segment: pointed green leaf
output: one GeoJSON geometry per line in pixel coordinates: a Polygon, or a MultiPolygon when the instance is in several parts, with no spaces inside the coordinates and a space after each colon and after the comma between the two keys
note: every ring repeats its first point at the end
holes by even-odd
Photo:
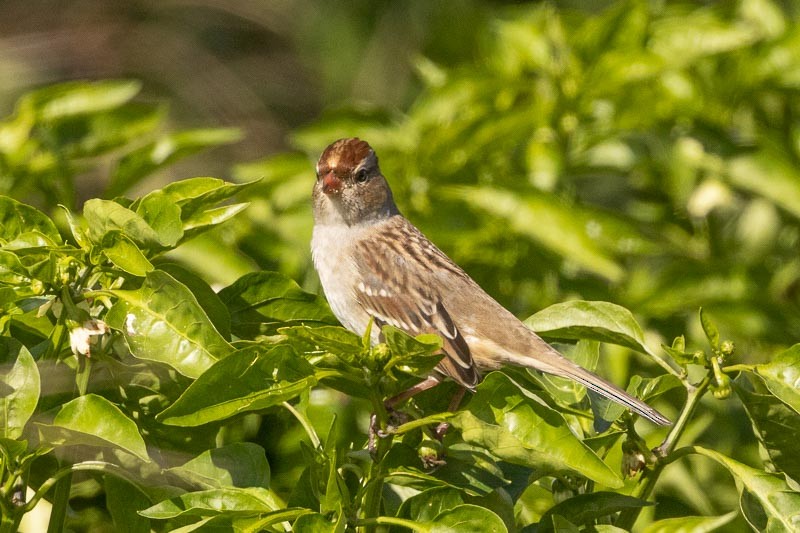
{"type": "Polygon", "coordinates": [[[116,406],[104,398],[95,394],[89,394],[77,398],[63,405],[55,417],[52,424],[37,424],[44,441],[52,445],[63,446],[80,445],[119,448],[128,452],[147,462],[150,461],[144,441],[134,421],[129,418],[116,406]]]}
{"type": "Polygon", "coordinates": [[[140,200],[135,211],[156,233],[161,244],[168,247],[174,247],[183,236],[184,231],[182,226],[181,213],[181,208],[177,205],[165,194],[161,191],[154,191],[140,200]]]}
{"type": "Polygon", "coordinates": [[[145,281],[140,289],[109,291],[117,300],[107,314],[106,321],[110,326],[122,332],[134,356],[145,359],[166,363],[188,377],[197,378],[217,361],[231,353],[233,349],[215,328],[195,297],[185,286],[163,271],[155,270],[147,274],[145,281]]]}
{"type": "Polygon", "coordinates": [[[625,346],[644,353],[651,353],[646,344],[642,330],[631,313],[623,307],[609,302],[575,300],[552,305],[535,314],[523,322],[539,335],[555,340],[569,340],[590,339],[625,346]]]}
{"type": "Polygon", "coordinates": [[[113,201],[98,199],[90,199],[84,205],[84,213],[88,226],[90,239],[96,243],[102,243],[104,237],[107,233],[117,230],[124,234],[138,244],[144,247],[160,247],[159,237],[153,228],[149,226],[143,218],[129,209],[113,201]]]}
{"type": "Polygon", "coordinates": [[[769,392],[762,379],[757,376],[747,373],[742,373],[734,382],[734,389],[741,400],[752,423],[759,441],[768,455],[774,470],[783,472],[796,481],[800,482],[800,456],[797,437],[800,433],[800,414],[792,409],[769,392]]]}
{"type": "Polygon", "coordinates": [[[262,488],[226,488],[186,493],[182,495],[159,503],[139,513],[143,516],[153,519],[170,519],[182,516],[214,516],[222,514],[243,515],[255,515],[275,511],[281,507],[270,490],[262,488]]]}
{"type": "Polygon", "coordinates": [[[103,254],[118,268],[135,276],[143,277],[155,268],[135,243],[124,234],[117,230],[109,231],[103,238],[102,243],[103,254]]]}
{"type": "Polygon", "coordinates": [[[600,491],[587,494],[580,494],[567,499],[550,508],[541,518],[537,532],[546,533],[553,531],[551,517],[555,515],[567,516],[574,525],[587,525],[593,523],[596,519],[610,515],[626,509],[635,508],[641,508],[652,504],[644,500],[626,495],[609,492],[600,491]]]}
{"type": "Polygon", "coordinates": [[[622,487],[622,480],[592,450],[575,436],[561,414],[545,405],[540,399],[517,385],[506,376],[496,372],[488,375],[478,387],[475,395],[464,410],[459,412],[452,420],[452,425],[460,430],[465,442],[482,447],[502,460],[551,472],[575,472],[611,488],[622,487]]]}
{"type": "Polygon", "coordinates": [[[0,196],[0,241],[12,241],[22,233],[32,231],[40,232],[53,242],[58,243],[63,241],[53,221],[43,213],[35,208],[5,196],[0,196]]]}
{"type": "Polygon", "coordinates": [[[751,525],[768,533],[800,530],[800,493],[793,491],[781,475],[769,473],[755,469],[732,459],[716,451],[696,446],[694,449],[696,453],[711,458],[728,470],[734,478],[742,500],[743,511],[750,522],[756,516],[759,522],[751,525]]]}
{"type": "Polygon", "coordinates": [[[429,522],[420,525],[426,526],[427,533],[453,533],[467,531],[474,533],[500,533],[508,531],[502,519],[487,508],[469,504],[462,504],[441,513],[429,522]]]}
{"type": "Polygon", "coordinates": [[[237,351],[215,364],[201,376],[168,408],[159,414],[158,419],[167,425],[194,426],[224,419],[243,412],[265,409],[291,399],[316,384],[313,367],[304,359],[298,356],[291,347],[283,345],[273,347],[254,345],[237,351]]]}
{"type": "Polygon", "coordinates": [[[256,444],[243,442],[205,451],[198,456],[179,467],[175,467],[167,470],[172,474],[193,485],[206,489],[233,487],[259,487],[268,488],[270,479],[270,468],[266,458],[264,449],[256,444]]]}
{"type": "Polygon", "coordinates": [[[276,272],[261,271],[247,274],[219,292],[220,297],[230,311],[233,331],[242,338],[252,338],[259,334],[272,334],[281,326],[301,323],[318,324],[337,324],[336,320],[323,300],[317,296],[304,291],[292,280],[276,272]]]}
{"type": "Polygon", "coordinates": [[[722,528],[731,522],[739,514],[736,510],[721,516],[684,516],[659,520],[646,526],[642,533],[711,533],[717,531],[724,531],[722,528]]]}
{"type": "Polygon", "coordinates": [[[21,436],[24,428],[36,408],[40,393],[40,377],[36,363],[27,348],[17,341],[9,337],[1,336],[0,341],[0,437],[8,439],[16,439],[21,436]]]}
{"type": "Polygon", "coordinates": [[[798,413],[800,413],[800,344],[796,344],[790,348],[774,356],[770,362],[756,366],[756,372],[764,379],[767,386],[771,392],[798,413]]]}

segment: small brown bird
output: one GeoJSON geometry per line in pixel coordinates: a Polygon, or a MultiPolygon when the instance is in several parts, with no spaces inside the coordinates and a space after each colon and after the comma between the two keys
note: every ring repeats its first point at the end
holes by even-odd
{"type": "MultiPolygon", "coordinates": [[[[446,375],[470,390],[477,385],[483,371],[498,369],[504,365],[516,365],[571,379],[658,424],[668,425],[671,421],[645,403],[562,356],[489,295],[399,212],[387,182],[379,169],[377,156],[368,143],[356,138],[338,140],[325,149],[316,167],[317,178],[313,191],[314,228],[311,246],[314,263],[332,311],[347,329],[363,336],[371,319],[378,326],[389,324],[410,334],[435,333],[443,339],[444,356],[434,375],[394,399],[394,403],[435,385],[446,375]]],[[[374,327],[371,334],[373,343],[379,342],[380,327],[374,327]]]]}

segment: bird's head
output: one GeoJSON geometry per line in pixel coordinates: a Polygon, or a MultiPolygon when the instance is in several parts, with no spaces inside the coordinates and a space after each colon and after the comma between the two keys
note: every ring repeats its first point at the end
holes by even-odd
{"type": "Polygon", "coordinates": [[[370,223],[384,219],[397,213],[390,188],[379,168],[377,156],[368,143],[357,138],[339,139],[327,147],[320,157],[316,167],[317,177],[313,192],[313,198],[315,221],[322,224],[343,223],[349,226],[370,223]]]}

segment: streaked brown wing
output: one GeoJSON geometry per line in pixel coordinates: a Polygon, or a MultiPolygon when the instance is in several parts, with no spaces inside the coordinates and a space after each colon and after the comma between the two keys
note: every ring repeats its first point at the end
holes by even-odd
{"type": "Polygon", "coordinates": [[[366,311],[378,321],[398,328],[412,335],[424,333],[434,333],[442,338],[445,355],[438,367],[440,371],[467,387],[474,387],[480,380],[468,345],[445,307],[432,279],[431,268],[438,268],[444,261],[459,269],[404,219],[404,224],[396,224],[376,238],[364,241],[357,247],[355,258],[362,278],[356,287],[356,298],[366,311]]]}

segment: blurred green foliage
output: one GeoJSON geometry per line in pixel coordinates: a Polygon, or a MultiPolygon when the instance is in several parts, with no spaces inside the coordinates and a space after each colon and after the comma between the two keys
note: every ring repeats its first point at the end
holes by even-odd
{"type": "MultiPolygon", "coordinates": [[[[300,532],[371,526],[432,528],[468,524],[474,530],[599,530],[677,531],[681,528],[784,531],[798,528],[798,449],[792,428],[800,428],[798,289],[800,285],[800,149],[797,118],[800,87],[800,28],[796,5],[760,0],[704,4],[626,0],[593,10],[542,3],[472,10],[469,34],[459,22],[455,41],[435,32],[455,11],[477,6],[465,1],[433,9],[415,4],[400,20],[439,21],[405,36],[406,49],[427,52],[413,59],[421,89],[402,112],[408,82],[366,66],[351,79],[383,106],[336,106],[289,136],[295,151],[233,166],[233,184],[212,178],[186,179],[140,195],[143,181],[185,157],[239,138],[231,128],[172,131],[164,103],[149,103],[132,81],[74,82],[27,92],[0,126],[0,347],[2,408],[0,500],[6,531],[30,508],[14,503],[22,480],[54,504],[53,521],[78,530],[99,527],[165,531],[185,527],[258,530],[290,522],[300,532]],[[321,298],[309,258],[313,162],[325,146],[337,138],[358,135],[375,147],[402,211],[503,304],[527,322],[572,357],[621,383],[677,421],[672,430],[649,428],[569,383],[516,370],[490,375],[456,416],[443,415],[448,388],[423,394],[408,408],[418,419],[402,425],[369,453],[365,423],[372,410],[385,430],[388,418],[381,401],[421,377],[436,361],[436,341],[386,330],[387,344],[372,348],[337,326],[321,298]],[[447,418],[454,426],[443,443],[432,438],[428,427],[447,418]],[[89,179],[96,197],[77,207],[76,183],[89,179]]],[[[337,10],[316,13],[344,26],[343,60],[324,63],[326,90],[348,101],[344,73],[362,62],[363,28],[386,27],[397,6],[363,4],[360,22],[337,10]]],[[[309,50],[318,58],[333,37],[324,33],[309,50]]],[[[385,65],[394,41],[372,43],[385,65]]]]}

